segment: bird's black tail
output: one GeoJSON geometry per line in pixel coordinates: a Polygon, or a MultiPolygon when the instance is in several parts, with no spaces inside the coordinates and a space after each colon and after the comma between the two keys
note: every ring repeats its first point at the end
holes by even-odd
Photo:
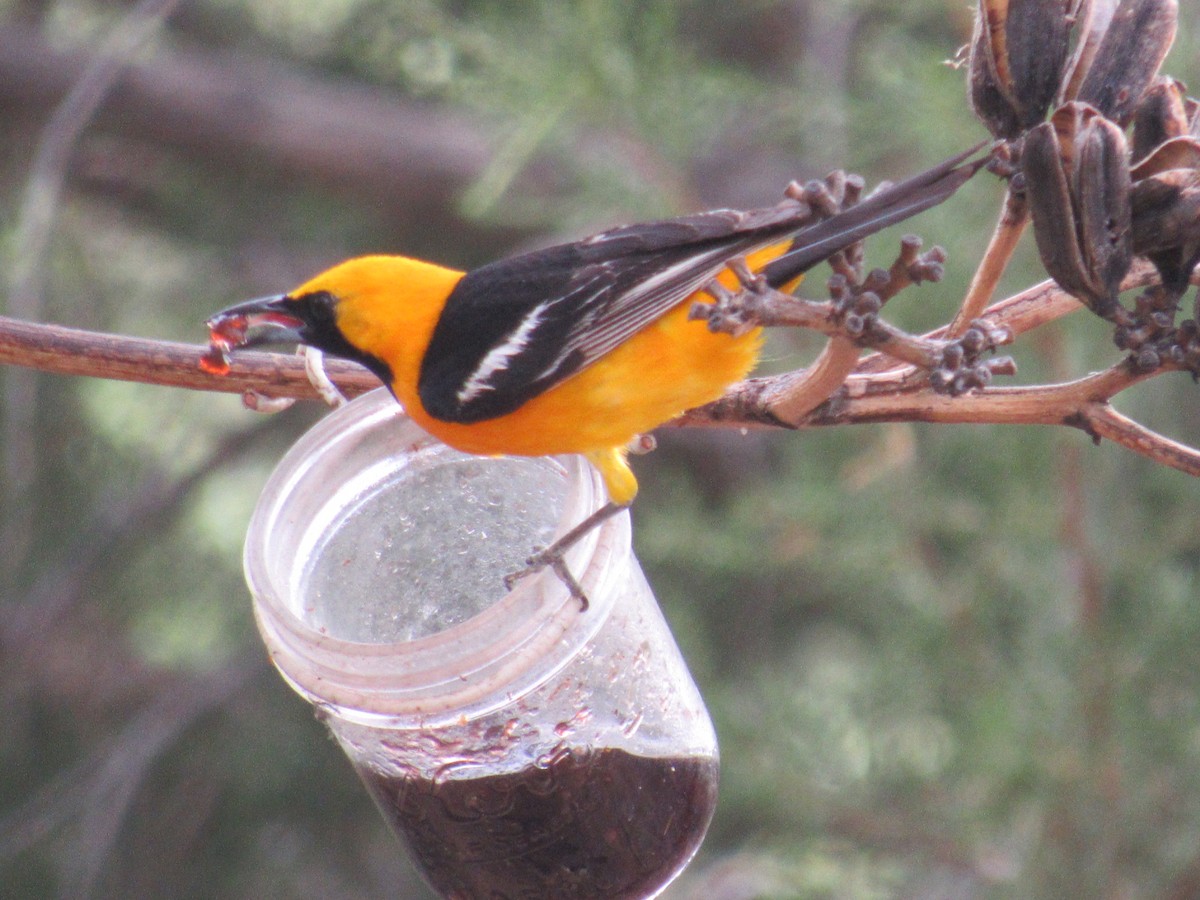
{"type": "Polygon", "coordinates": [[[964,162],[982,148],[981,144],[924,172],[879,191],[846,210],[796,233],[792,249],[763,268],[762,273],[770,286],[776,288],[786,284],[840,250],[884,228],[913,216],[946,200],[987,162],[988,156],[969,162],[964,162]]]}

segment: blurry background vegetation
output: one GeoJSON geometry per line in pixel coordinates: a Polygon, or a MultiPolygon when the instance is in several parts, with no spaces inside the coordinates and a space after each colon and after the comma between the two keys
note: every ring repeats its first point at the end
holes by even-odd
{"type": "MultiPolygon", "coordinates": [[[[637,549],[716,720],[724,754],[721,803],[704,849],[670,897],[1194,897],[1200,895],[1200,483],[1072,431],[895,425],[800,433],[666,432],[657,453],[636,461],[644,488],[635,513],[637,549]]],[[[969,37],[970,9],[964,0],[778,0],[651,2],[532,0],[195,0],[181,3],[137,50],[95,114],[47,126],[54,108],[131,6],[117,0],[0,0],[0,273],[10,315],[199,343],[205,316],[238,299],[280,291],[353,252],[399,250],[466,267],[509,251],[639,218],[776,201],[783,184],[845,166],[875,181],[916,171],[985,137],[966,109],[962,73],[944,64],[969,37]]],[[[19,897],[426,898],[339,750],[263,659],[239,569],[240,539],[259,486],[289,443],[323,412],[311,405],[264,420],[242,410],[235,397],[0,371],[0,896],[19,897]]],[[[948,204],[908,226],[951,252],[945,283],[904,293],[889,314],[908,328],[932,327],[950,316],[999,210],[1000,185],[980,176],[948,204]]],[[[1116,360],[1106,329],[1078,314],[1017,350],[1022,381],[1064,378],[1116,360]]],[[[1149,382],[1117,404],[1177,438],[1200,443],[1199,390],[1179,374],[1149,382]]],[[[1180,37],[1164,71],[1196,82],[1200,12],[1184,2],[1180,37]]],[[[801,366],[818,345],[805,335],[773,335],[768,365],[801,366]]],[[[1013,290],[1044,277],[1026,252],[1006,285],[1013,290]]],[[[889,263],[899,230],[872,241],[871,261],[889,263]]]]}

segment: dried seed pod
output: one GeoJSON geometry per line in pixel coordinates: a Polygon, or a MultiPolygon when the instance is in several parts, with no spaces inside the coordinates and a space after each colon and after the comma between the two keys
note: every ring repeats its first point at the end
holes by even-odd
{"type": "Polygon", "coordinates": [[[1072,21],[1069,14],[1072,0],[1008,0],[1007,47],[1009,67],[1012,75],[1012,88],[1021,125],[1026,129],[1043,120],[1050,109],[1060,85],[1067,59],[1072,21]]]}
{"type": "Polygon", "coordinates": [[[1125,140],[1121,130],[1089,106],[1072,102],[1059,109],[1050,121],[1032,128],[1025,139],[1022,161],[1038,253],[1051,277],[1102,317],[1111,317],[1119,307],[1116,294],[1132,259],[1131,214],[1131,184],[1125,140]]]}
{"type": "Polygon", "coordinates": [[[972,107],[994,136],[1011,139],[1044,118],[1058,91],[1067,60],[1073,8],[1079,0],[980,0],[969,60],[969,88],[972,107]]]}
{"type": "Polygon", "coordinates": [[[1134,251],[1149,258],[1159,271],[1165,289],[1177,298],[1186,291],[1191,273],[1200,258],[1200,169],[1171,169],[1148,177],[1135,183],[1132,190],[1132,219],[1134,251]]]}
{"type": "Polygon", "coordinates": [[[1112,17],[1094,57],[1073,98],[1090,104],[1123,127],[1128,124],[1174,40],[1178,10],[1177,0],[1122,0],[1112,17]]]}
{"type": "Polygon", "coordinates": [[[1022,167],[1038,251],[1046,270],[1064,290],[1080,298],[1090,297],[1095,291],[1087,276],[1074,221],[1074,209],[1067,178],[1052,124],[1044,123],[1030,130],[1025,139],[1022,157],[1022,167]]]}
{"type": "Polygon", "coordinates": [[[1079,227],[1081,249],[1092,280],[1103,286],[1104,295],[1115,303],[1120,284],[1132,262],[1131,211],[1131,178],[1125,138],[1121,129],[1110,120],[1097,116],[1086,125],[1080,136],[1079,162],[1075,180],[1076,214],[1079,227]]]}
{"type": "Polygon", "coordinates": [[[985,18],[981,15],[976,18],[975,31],[971,45],[968,82],[970,103],[975,113],[992,135],[998,138],[1012,139],[1020,133],[1020,120],[1014,103],[1001,87],[1000,79],[996,73],[989,42],[989,32],[983,24],[985,18]]]}
{"type": "Polygon", "coordinates": [[[1133,180],[1137,181],[1175,169],[1200,169],[1200,139],[1188,133],[1184,136],[1172,138],[1160,144],[1148,155],[1130,170],[1133,180]]]}
{"type": "Polygon", "coordinates": [[[1056,105],[1060,105],[1072,99],[1077,95],[1080,84],[1090,68],[1121,0],[1080,0],[1076,10],[1076,46],[1067,67],[1067,74],[1063,80],[1062,90],[1056,105]]]}
{"type": "Polygon", "coordinates": [[[1146,91],[1134,114],[1133,125],[1132,159],[1141,160],[1148,156],[1154,149],[1168,140],[1188,134],[1190,127],[1184,84],[1168,76],[1160,76],[1146,91]]]}

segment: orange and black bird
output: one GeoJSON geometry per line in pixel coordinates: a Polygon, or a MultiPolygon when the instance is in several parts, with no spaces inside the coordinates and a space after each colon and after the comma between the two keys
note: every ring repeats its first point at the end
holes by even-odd
{"type": "Polygon", "coordinates": [[[740,257],[773,288],[792,289],[807,270],[849,245],[947,199],[983,162],[964,163],[970,152],[874,194],[843,211],[815,223],[812,211],[798,202],[752,211],[721,210],[615,228],[587,238],[506,258],[465,273],[417,259],[387,255],[357,257],[328,269],[288,293],[249,301],[216,314],[208,323],[215,351],[290,339],[360,363],[376,374],[420,426],[450,446],[479,455],[584,454],[602,474],[610,501],[571,535],[632,502],[638,485],[625,457],[630,441],[689,409],[716,399],[757,364],[763,338],[758,327],[738,335],[715,333],[687,313],[714,278],[736,287],[727,263],[740,257]]]}

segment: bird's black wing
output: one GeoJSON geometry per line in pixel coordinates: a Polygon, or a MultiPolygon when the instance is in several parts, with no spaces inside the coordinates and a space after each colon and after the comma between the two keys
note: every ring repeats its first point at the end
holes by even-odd
{"type": "Polygon", "coordinates": [[[579,241],[512,257],[475,269],[462,278],[446,302],[423,359],[417,389],[428,413],[445,421],[474,422],[506,414],[595,361],[712,280],[731,258],[784,238],[807,220],[797,218],[798,206],[746,212],[719,210],[692,216],[619,228],[579,241]]]}
{"type": "Polygon", "coordinates": [[[753,211],[718,210],[690,216],[617,228],[583,240],[505,259],[470,272],[461,279],[446,302],[422,361],[418,385],[421,401],[430,414],[441,420],[468,423],[505,415],[603,356],[711,281],[730,260],[797,233],[793,249],[763,270],[772,287],[785,284],[843,247],[945,200],[982,165],[984,160],[962,164],[978,147],[885,190],[814,226],[809,208],[796,202],[753,211]]]}

